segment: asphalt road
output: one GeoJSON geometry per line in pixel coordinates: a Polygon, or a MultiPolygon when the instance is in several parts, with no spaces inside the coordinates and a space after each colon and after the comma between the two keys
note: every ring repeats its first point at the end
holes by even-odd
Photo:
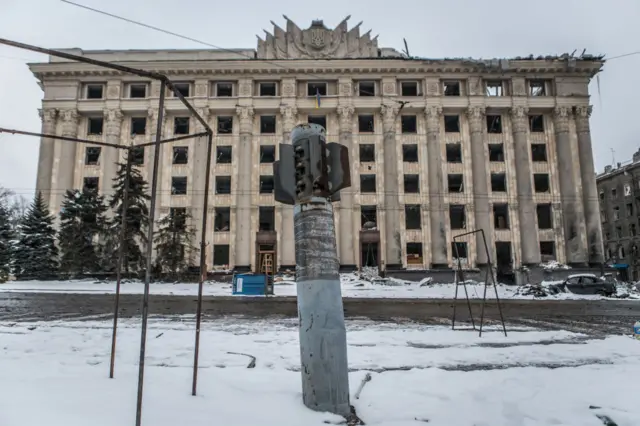
{"type": "MultiPolygon", "coordinates": [[[[640,320],[640,302],[621,300],[584,301],[566,300],[503,300],[501,304],[504,317],[508,325],[532,326],[547,329],[563,329],[597,335],[608,334],[631,334],[634,321],[640,320]]],[[[114,306],[114,295],[101,294],[0,293],[0,322],[22,322],[64,320],[94,320],[111,318],[114,306]]],[[[344,298],[345,317],[395,322],[412,321],[428,324],[451,324],[454,302],[449,299],[414,299],[344,298]]],[[[217,297],[203,297],[203,315],[205,319],[229,316],[238,316],[246,318],[282,318],[297,317],[296,297],[259,298],[217,297]]],[[[151,295],[150,300],[150,315],[170,316],[195,315],[197,302],[196,296],[151,295]]],[[[126,294],[120,297],[120,318],[140,317],[142,296],[126,294]]],[[[485,313],[485,324],[499,324],[500,315],[495,301],[487,301],[485,313]]],[[[462,326],[469,322],[470,316],[466,301],[457,301],[457,320],[462,326]]],[[[482,301],[471,301],[474,320],[479,321],[482,301]]]]}

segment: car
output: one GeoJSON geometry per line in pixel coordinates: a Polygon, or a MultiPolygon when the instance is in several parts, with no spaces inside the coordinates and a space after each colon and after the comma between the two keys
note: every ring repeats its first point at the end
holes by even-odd
{"type": "Polygon", "coordinates": [[[565,290],[575,294],[590,295],[600,295],[608,297],[612,296],[616,294],[616,287],[614,282],[606,281],[592,274],[577,274],[569,276],[560,286],[565,290]]]}

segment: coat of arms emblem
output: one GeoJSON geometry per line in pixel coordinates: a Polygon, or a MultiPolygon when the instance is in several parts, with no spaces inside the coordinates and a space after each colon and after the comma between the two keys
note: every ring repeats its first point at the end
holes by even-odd
{"type": "Polygon", "coordinates": [[[315,28],[310,30],[310,44],[315,48],[321,48],[325,46],[325,30],[320,28],[315,28]]]}

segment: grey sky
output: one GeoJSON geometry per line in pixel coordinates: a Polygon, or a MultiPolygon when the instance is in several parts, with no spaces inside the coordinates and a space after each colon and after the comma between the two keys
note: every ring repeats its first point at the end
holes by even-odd
{"type": "MultiPolygon", "coordinates": [[[[334,27],[347,15],[351,15],[350,25],[363,21],[362,30],[372,29],[372,35],[379,34],[379,46],[401,49],[403,37],[407,39],[412,55],[428,57],[498,57],[557,54],[586,48],[588,53],[603,53],[610,57],[640,50],[640,2],[636,0],[482,0],[325,0],[321,2],[293,2],[289,0],[248,0],[233,2],[195,0],[153,0],[142,1],[120,0],[73,0],[79,3],[150,24],[226,48],[256,48],[256,34],[263,35],[262,29],[271,30],[270,19],[283,26],[283,13],[306,29],[312,19],[324,19],[326,26],[334,27]],[[312,5],[322,5],[322,9],[314,10],[312,5]]],[[[75,47],[94,49],[204,48],[204,46],[127,23],[54,0],[3,0],[0,37],[52,48],[75,47]]],[[[598,96],[595,78],[590,87],[594,109],[591,122],[596,166],[599,171],[612,162],[611,147],[615,150],[616,161],[627,161],[640,145],[638,137],[640,118],[638,114],[640,54],[607,62],[600,78],[601,97],[598,96]]],[[[37,110],[41,104],[42,93],[25,63],[47,60],[45,56],[0,45],[0,126],[40,132],[37,110]]],[[[0,185],[31,198],[34,192],[39,142],[38,138],[0,134],[0,185]]]]}

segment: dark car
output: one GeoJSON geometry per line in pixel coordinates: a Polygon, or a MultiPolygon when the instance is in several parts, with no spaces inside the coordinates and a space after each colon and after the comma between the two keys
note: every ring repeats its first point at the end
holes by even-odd
{"type": "Polygon", "coordinates": [[[575,294],[592,295],[612,296],[616,294],[616,288],[615,283],[606,281],[591,274],[579,274],[570,276],[562,283],[560,287],[563,287],[564,291],[568,291],[575,294]]]}

